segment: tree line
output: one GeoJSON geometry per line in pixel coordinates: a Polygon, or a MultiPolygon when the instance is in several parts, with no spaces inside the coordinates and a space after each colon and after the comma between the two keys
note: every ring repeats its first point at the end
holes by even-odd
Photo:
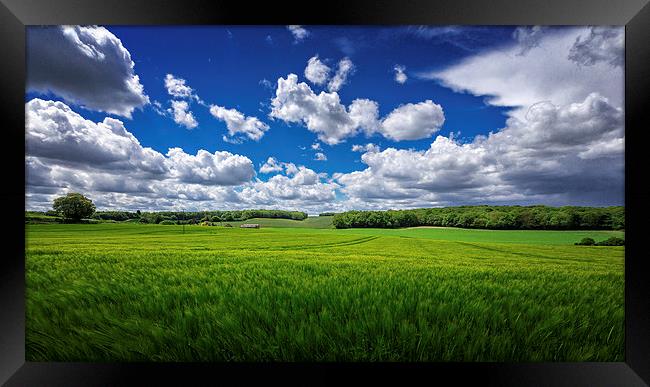
{"type": "Polygon", "coordinates": [[[368,211],[350,211],[333,215],[333,225],[337,228],[392,228],[428,226],[492,229],[523,229],[527,230],[542,229],[556,230],[587,229],[619,230],[625,228],[624,206],[598,207],[581,207],[575,206],[553,207],[540,205],[536,206],[481,206],[464,206],[437,208],[427,208],[406,210],[368,211]]]}
{"type": "MultiPolygon", "coordinates": [[[[143,212],[139,210],[135,212],[121,211],[97,211],[95,206],[90,199],[79,193],[69,193],[64,196],[56,198],[53,202],[53,209],[42,214],[51,217],[58,217],[67,222],[79,222],[83,220],[123,221],[136,220],[142,223],[158,224],[164,221],[166,224],[175,223],[193,224],[203,222],[243,221],[253,218],[277,218],[297,220],[303,220],[308,217],[308,213],[297,211],[254,209],[229,211],[169,211],[143,212]]],[[[26,211],[26,218],[33,218],[38,212],[26,211]]]]}
{"type": "MultiPolygon", "coordinates": [[[[406,210],[368,211],[351,211],[340,213],[320,213],[321,217],[333,215],[333,225],[337,228],[392,228],[430,226],[493,229],[549,229],[553,230],[586,229],[620,230],[625,228],[625,212],[623,206],[598,207],[581,207],[575,206],[553,207],[540,205],[534,206],[496,206],[480,205],[437,208],[425,208],[406,210]]],[[[244,221],[253,218],[277,218],[297,220],[303,220],[308,217],[308,213],[296,211],[255,209],[228,211],[196,211],[192,212],[176,211],[143,212],[113,211],[97,211],[91,200],[78,193],[70,193],[53,201],[53,211],[45,212],[45,215],[62,217],[66,221],[78,221],[89,218],[106,221],[126,221],[133,220],[143,223],[158,224],[162,222],[166,224],[176,223],[193,224],[204,222],[244,221]]]]}
{"type": "MultiPolygon", "coordinates": [[[[183,222],[187,224],[195,224],[206,221],[213,222],[243,221],[253,218],[277,218],[297,220],[303,220],[307,218],[307,213],[295,211],[273,210],[244,210],[240,211],[208,211],[188,212],[176,211],[144,212],[138,211],[134,212],[124,211],[97,211],[83,218],[107,221],[115,221],[120,222],[129,220],[149,224],[158,224],[164,221],[178,223],[183,222]]],[[[49,216],[57,216],[68,219],[79,221],[81,217],[73,217],[54,210],[44,212],[32,211],[28,213],[37,214],[41,214],[49,216]]]]}
{"type": "MultiPolygon", "coordinates": [[[[165,221],[182,222],[192,224],[203,222],[215,222],[244,221],[253,218],[275,218],[282,219],[303,220],[308,217],[308,213],[297,211],[253,209],[251,210],[217,211],[183,212],[179,211],[143,212],[139,214],[138,218],[141,223],[148,223],[157,224],[165,221]]],[[[96,216],[102,216],[100,211],[96,216]]]]}
{"type": "Polygon", "coordinates": [[[597,242],[592,238],[587,237],[578,242],[573,245],[593,246],[625,246],[625,240],[621,238],[615,237],[611,237],[603,241],[597,242]]]}

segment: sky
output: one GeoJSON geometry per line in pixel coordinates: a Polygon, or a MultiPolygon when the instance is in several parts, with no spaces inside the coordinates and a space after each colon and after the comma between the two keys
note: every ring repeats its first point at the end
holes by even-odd
{"type": "Polygon", "coordinates": [[[82,192],[101,210],[216,210],[258,208],[298,210],[314,214],[359,209],[396,209],[484,204],[503,205],[623,205],[624,196],[624,27],[470,26],[32,26],[27,28],[26,139],[26,210],[49,210],[53,199],[68,192],[82,192]]]}

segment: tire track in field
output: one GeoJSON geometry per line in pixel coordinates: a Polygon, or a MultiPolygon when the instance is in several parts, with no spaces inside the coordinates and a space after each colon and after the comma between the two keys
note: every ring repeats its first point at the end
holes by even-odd
{"type": "Polygon", "coordinates": [[[485,246],[483,245],[479,245],[467,242],[457,241],[457,243],[479,249],[491,251],[506,254],[524,257],[531,257],[541,259],[552,260],[556,262],[561,261],[571,261],[576,262],[583,263],[586,261],[572,258],[560,258],[548,256],[532,253],[526,253],[511,251],[504,250],[492,247],[485,246]]]}
{"type": "Polygon", "coordinates": [[[300,250],[321,248],[336,247],[348,246],[370,242],[381,237],[379,236],[369,236],[352,240],[322,244],[308,245],[298,245],[278,246],[267,250],[280,250],[293,249],[300,250]]]}
{"type": "MultiPolygon", "coordinates": [[[[369,236],[356,239],[339,242],[326,243],[322,244],[296,245],[284,245],[267,247],[257,246],[249,246],[229,247],[228,251],[255,251],[259,250],[270,251],[304,250],[335,247],[342,247],[359,244],[370,242],[376,239],[380,238],[380,236],[369,236]]],[[[195,247],[193,248],[181,247],[176,250],[199,250],[203,251],[214,250],[220,250],[207,247],[195,247]]]]}

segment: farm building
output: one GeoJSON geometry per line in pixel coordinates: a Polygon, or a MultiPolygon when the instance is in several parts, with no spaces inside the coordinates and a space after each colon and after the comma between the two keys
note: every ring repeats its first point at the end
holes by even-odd
{"type": "Polygon", "coordinates": [[[260,228],[260,224],[242,224],[241,223],[240,228],[260,228]]]}

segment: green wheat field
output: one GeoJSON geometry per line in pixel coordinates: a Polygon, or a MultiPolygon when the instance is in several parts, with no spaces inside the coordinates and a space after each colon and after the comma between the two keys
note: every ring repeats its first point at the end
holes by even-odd
{"type": "Polygon", "coordinates": [[[608,231],[496,231],[435,228],[338,230],[330,228],[331,221],[324,217],[297,221],[277,219],[252,219],[245,223],[262,223],[261,229],[240,229],[235,221],[231,227],[180,226],[128,224],[26,224],[26,361],[498,361],[624,361],[624,247],[574,246],[584,236],[598,241],[624,233],[608,231]]]}

